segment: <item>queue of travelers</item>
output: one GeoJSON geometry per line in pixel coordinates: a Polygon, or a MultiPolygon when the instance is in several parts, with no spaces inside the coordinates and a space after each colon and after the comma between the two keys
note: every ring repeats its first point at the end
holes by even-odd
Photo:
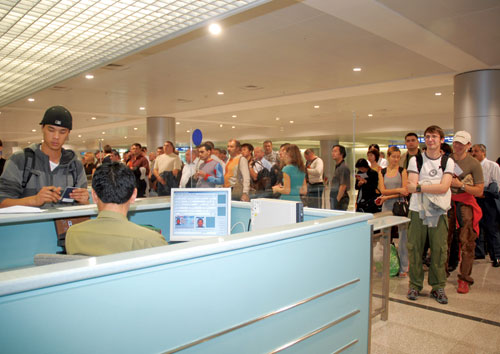
{"type": "MultiPolygon", "coordinates": [[[[165,244],[164,239],[143,230],[129,240],[113,242],[112,233],[120,229],[116,223],[128,228],[126,217],[129,205],[138,197],[170,195],[171,188],[190,188],[231,187],[233,200],[248,201],[253,198],[265,197],[304,202],[306,206],[320,208],[324,205],[326,180],[323,160],[311,149],[306,149],[303,157],[297,144],[284,143],[276,152],[268,139],[259,147],[233,139],[227,141],[227,152],[208,141],[186,152],[184,164],[172,142],[168,141],[150,153],[138,143],[133,143],[121,161],[119,153],[108,145],[95,155],[87,152],[81,162],[74,152],[63,148],[72,128],[72,114],[63,106],[53,106],[46,111],[41,121],[43,141],[15,153],[7,160],[0,178],[0,207],[21,205],[48,208],[61,203],[61,194],[66,187],[71,187],[70,198],[77,204],[88,204],[87,175],[91,178],[93,200],[98,203],[99,218],[82,224],[69,233],[68,252],[98,255],[165,244]],[[88,229],[111,234],[107,251],[89,251],[82,230],[88,229]]],[[[358,192],[355,201],[355,210],[372,213],[394,211],[397,206],[408,204],[409,228],[399,228],[400,277],[409,276],[408,300],[417,300],[423,287],[425,263],[429,248],[430,255],[428,283],[432,286],[431,296],[443,305],[448,302],[444,289],[448,275],[459,266],[457,293],[468,293],[475,282],[471,275],[474,259],[490,256],[493,267],[500,267],[499,193],[500,169],[499,164],[486,159],[486,145],[472,143],[471,135],[465,131],[455,132],[452,147],[444,143],[444,131],[434,124],[424,131],[425,147],[420,150],[417,133],[408,133],[405,137],[407,152],[402,154],[397,146],[387,149],[387,160],[383,158],[378,144],[370,145],[366,158],[356,160],[355,187],[358,192]]],[[[351,172],[345,161],[347,153],[344,146],[337,144],[332,147],[330,153],[336,167],[330,182],[328,200],[331,209],[347,210],[350,202],[351,172]]]]}

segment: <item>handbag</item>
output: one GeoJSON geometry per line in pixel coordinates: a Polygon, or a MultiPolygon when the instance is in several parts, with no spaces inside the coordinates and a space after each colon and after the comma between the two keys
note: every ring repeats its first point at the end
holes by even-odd
{"type": "Polygon", "coordinates": [[[396,201],[393,206],[392,212],[394,216],[398,216],[407,217],[409,212],[409,206],[407,200],[404,198],[401,202],[401,200],[396,201]]]}

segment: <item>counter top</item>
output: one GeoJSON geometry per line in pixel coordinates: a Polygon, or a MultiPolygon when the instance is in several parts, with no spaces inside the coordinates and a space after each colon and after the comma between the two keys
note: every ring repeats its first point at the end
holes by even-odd
{"type": "MultiPolygon", "coordinates": [[[[243,248],[327,230],[369,220],[374,217],[370,214],[343,212],[305,208],[305,214],[323,216],[324,218],[305,222],[227,236],[152,248],[98,257],[90,257],[86,259],[44,266],[24,268],[0,273],[0,296],[81,280],[108,275],[150,267],[243,248]]],[[[143,210],[163,208],[169,206],[169,201],[165,199],[152,200],[151,198],[134,204],[135,210],[143,210]]],[[[231,207],[250,208],[249,203],[233,202],[231,207]]],[[[58,214],[57,217],[76,216],[76,211],[62,215],[58,214]]],[[[89,215],[89,210],[77,215],[89,215]]],[[[39,214],[31,216],[38,221],[39,214]]],[[[44,213],[45,218],[51,214],[44,213]]]]}
{"type": "MultiPolygon", "coordinates": [[[[0,214],[0,225],[10,223],[35,221],[59,219],[60,218],[67,218],[83,216],[92,216],[97,215],[97,208],[96,204],[91,204],[87,205],[79,205],[47,209],[43,212],[39,213],[2,214],[0,214]]],[[[135,203],[131,205],[130,212],[138,211],[162,209],[170,207],[170,197],[153,197],[149,198],[143,198],[137,199],[135,203]]]]}

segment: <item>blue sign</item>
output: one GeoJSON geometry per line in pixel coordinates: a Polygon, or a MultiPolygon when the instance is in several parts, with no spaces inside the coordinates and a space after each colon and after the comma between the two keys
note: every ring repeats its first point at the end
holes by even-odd
{"type": "Polygon", "coordinates": [[[201,130],[197,129],[196,128],[193,132],[192,137],[193,142],[195,146],[197,146],[201,144],[202,140],[202,134],[201,130]]]}

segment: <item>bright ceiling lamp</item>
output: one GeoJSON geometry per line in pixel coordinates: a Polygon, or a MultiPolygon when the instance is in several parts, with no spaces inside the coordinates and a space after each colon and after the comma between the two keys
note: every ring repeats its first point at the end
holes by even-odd
{"type": "Polygon", "coordinates": [[[214,35],[219,35],[222,31],[222,30],[221,26],[217,23],[212,23],[209,27],[209,32],[214,35]]]}

